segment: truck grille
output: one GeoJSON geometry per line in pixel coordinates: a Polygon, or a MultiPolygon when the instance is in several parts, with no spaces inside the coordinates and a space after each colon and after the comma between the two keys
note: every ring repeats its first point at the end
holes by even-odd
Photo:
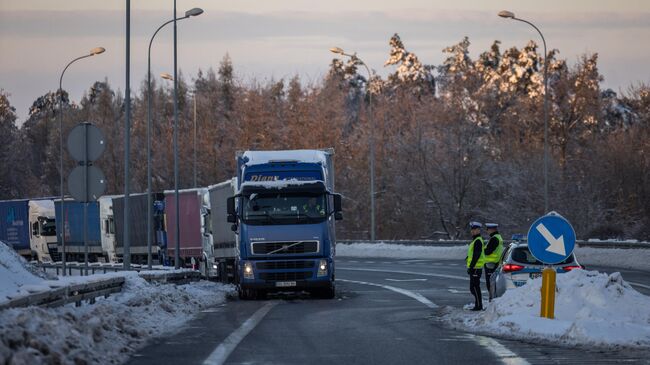
{"type": "Polygon", "coordinates": [[[260,262],[256,263],[257,269],[264,270],[272,270],[295,269],[304,269],[313,268],[315,265],[314,261],[268,261],[266,262],[260,262]]]}
{"type": "Polygon", "coordinates": [[[273,272],[269,272],[267,273],[260,273],[258,277],[262,280],[271,281],[290,281],[305,280],[311,278],[314,274],[311,272],[281,272],[277,273],[273,272]]]}
{"type": "Polygon", "coordinates": [[[289,241],[287,242],[256,242],[252,243],[252,248],[253,254],[259,255],[272,254],[295,254],[318,253],[318,241],[289,241]]]}

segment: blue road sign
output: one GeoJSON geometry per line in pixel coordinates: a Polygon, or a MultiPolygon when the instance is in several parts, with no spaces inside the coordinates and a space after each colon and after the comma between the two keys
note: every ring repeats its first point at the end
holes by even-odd
{"type": "Polygon", "coordinates": [[[568,221],[556,213],[550,213],[539,218],[531,225],[527,236],[529,249],[535,258],[546,264],[556,264],[561,262],[568,258],[572,253],[575,247],[576,236],[573,228],[568,221]]]}

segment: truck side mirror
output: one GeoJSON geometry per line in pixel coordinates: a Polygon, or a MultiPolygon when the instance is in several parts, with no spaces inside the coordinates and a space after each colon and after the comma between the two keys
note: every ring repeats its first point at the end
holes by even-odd
{"type": "Polygon", "coordinates": [[[342,220],[343,218],[343,216],[341,212],[335,212],[334,216],[335,220],[342,220]]]}
{"type": "Polygon", "coordinates": [[[342,199],[340,194],[335,194],[333,195],[334,201],[334,211],[335,213],[342,212],[342,199]]]}
{"type": "Polygon", "coordinates": [[[228,198],[227,199],[227,222],[232,223],[236,223],[237,221],[236,213],[235,208],[235,197],[230,197],[228,198]]]}

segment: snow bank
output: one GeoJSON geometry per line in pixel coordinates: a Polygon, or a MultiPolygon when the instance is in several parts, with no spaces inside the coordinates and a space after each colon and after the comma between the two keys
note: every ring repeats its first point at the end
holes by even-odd
{"type": "Polygon", "coordinates": [[[464,260],[467,253],[467,246],[451,246],[445,247],[439,246],[435,247],[423,246],[399,245],[393,244],[377,243],[373,244],[369,243],[358,243],[354,244],[340,244],[336,246],[336,255],[344,257],[379,258],[421,259],[451,259],[464,260]]]}
{"type": "Polygon", "coordinates": [[[540,292],[542,280],[537,279],[524,286],[507,291],[503,297],[496,299],[488,305],[486,311],[476,314],[448,308],[443,320],[453,327],[480,333],[496,334],[511,338],[546,341],[568,346],[577,345],[607,347],[650,347],[650,298],[639,293],[633,289],[624,281],[619,273],[603,274],[593,271],[575,270],[557,277],[557,288],[555,308],[555,319],[540,318],[540,292]]]}
{"type": "Polygon", "coordinates": [[[127,360],[130,354],[143,345],[147,339],[177,330],[181,325],[205,308],[224,302],[233,287],[209,282],[200,282],[184,285],[148,283],[134,272],[117,273],[127,279],[122,292],[98,301],[93,305],[87,305],[77,308],[70,306],[55,308],[43,308],[35,307],[11,309],[0,312],[0,363],[35,364],[119,364],[127,360]]]}
{"type": "MultiPolygon", "coordinates": [[[[355,243],[351,244],[337,244],[337,255],[345,257],[388,258],[411,259],[436,259],[463,260],[467,252],[467,246],[418,246],[377,243],[373,244],[367,243],[355,243]]],[[[648,262],[650,262],[650,249],[617,249],[595,248],[583,248],[577,247],[574,252],[579,263],[588,267],[593,265],[610,266],[625,269],[648,270],[648,262]]]]}
{"type": "Polygon", "coordinates": [[[589,268],[589,266],[593,265],[610,266],[620,268],[642,270],[649,270],[648,263],[650,260],[650,249],[614,249],[598,248],[578,247],[574,251],[578,261],[589,268]]]}
{"type": "Polygon", "coordinates": [[[49,278],[28,263],[11,248],[0,241],[0,302],[7,300],[9,296],[19,293],[22,287],[30,285],[38,285],[42,283],[44,278],[49,278]]]}

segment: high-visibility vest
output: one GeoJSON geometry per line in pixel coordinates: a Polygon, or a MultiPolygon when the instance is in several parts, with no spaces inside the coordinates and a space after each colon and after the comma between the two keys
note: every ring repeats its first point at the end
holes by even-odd
{"type": "Polygon", "coordinates": [[[482,237],[478,235],[470,244],[468,250],[466,262],[467,268],[469,268],[473,257],[473,251],[475,246],[478,240],[478,247],[481,251],[481,254],[474,267],[476,269],[482,269],[484,265],[485,259],[483,249],[483,245],[484,241],[482,237]]]}
{"type": "MultiPolygon", "coordinates": [[[[497,238],[496,239],[498,240],[498,244],[496,249],[490,254],[489,255],[485,255],[485,262],[490,263],[498,263],[501,257],[503,250],[503,240],[502,236],[498,233],[491,237],[497,238]]],[[[484,251],[487,246],[487,243],[485,243],[484,247],[484,251]]]]}

